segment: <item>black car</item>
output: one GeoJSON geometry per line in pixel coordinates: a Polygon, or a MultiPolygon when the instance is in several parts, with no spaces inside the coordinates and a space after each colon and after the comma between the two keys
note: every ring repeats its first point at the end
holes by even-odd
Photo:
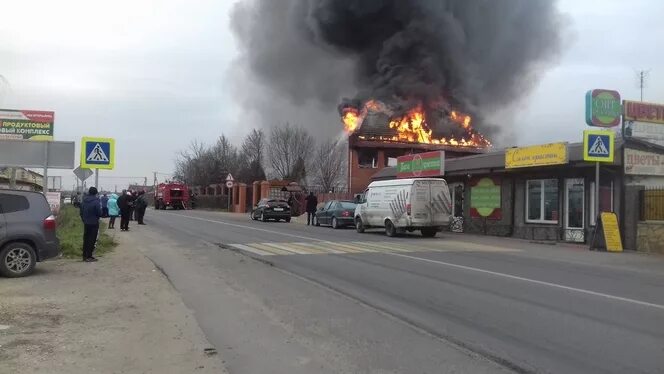
{"type": "Polygon", "coordinates": [[[286,222],[290,222],[291,218],[291,209],[286,200],[270,199],[261,199],[252,211],[250,216],[254,220],[266,221],[272,219],[276,221],[283,220],[286,222]]]}
{"type": "Polygon", "coordinates": [[[51,207],[42,193],[13,190],[0,190],[0,275],[7,277],[19,277],[28,275],[34,270],[36,263],[60,255],[59,241],[56,235],[56,221],[51,212],[51,207]]]}
{"type": "Polygon", "coordinates": [[[354,213],[356,205],[353,201],[347,201],[333,200],[328,202],[316,212],[315,217],[317,226],[321,225],[329,225],[333,228],[337,229],[346,226],[354,226],[354,213]]]}

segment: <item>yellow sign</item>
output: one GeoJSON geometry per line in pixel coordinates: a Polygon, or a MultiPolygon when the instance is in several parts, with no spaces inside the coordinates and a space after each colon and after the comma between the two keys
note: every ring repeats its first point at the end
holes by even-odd
{"type": "Polygon", "coordinates": [[[601,219],[606,247],[607,251],[612,252],[622,252],[623,250],[621,238],[616,214],[612,212],[601,212],[601,219]]]}
{"type": "Polygon", "coordinates": [[[507,149],[505,155],[505,168],[516,168],[553,165],[568,164],[568,151],[567,142],[555,143],[526,147],[507,149]]]}
{"type": "Polygon", "coordinates": [[[81,143],[81,151],[80,168],[98,169],[114,169],[115,149],[115,143],[114,139],[110,138],[84,137],[81,143]]]}
{"type": "Polygon", "coordinates": [[[614,162],[614,153],[615,133],[610,130],[584,130],[584,152],[583,157],[584,161],[607,162],[614,162]]]}

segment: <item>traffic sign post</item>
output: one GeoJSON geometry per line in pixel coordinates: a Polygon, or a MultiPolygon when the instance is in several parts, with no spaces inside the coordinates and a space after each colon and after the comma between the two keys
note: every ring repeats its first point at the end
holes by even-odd
{"type": "Polygon", "coordinates": [[[106,169],[111,170],[114,168],[115,152],[115,139],[110,138],[84,137],[83,136],[81,144],[81,161],[80,159],[81,168],[86,168],[95,169],[95,187],[99,188],[99,169],[106,169]]]}
{"type": "Polygon", "coordinates": [[[595,179],[594,204],[595,210],[593,213],[597,218],[599,215],[599,195],[600,173],[600,162],[614,162],[615,133],[610,130],[585,130],[584,132],[583,151],[584,149],[583,157],[584,161],[595,161],[595,179]]]}
{"type": "Polygon", "coordinates": [[[227,208],[230,213],[231,210],[231,190],[233,187],[234,183],[234,179],[232,175],[232,174],[229,173],[226,178],[226,186],[228,190],[228,203],[227,208]]]}

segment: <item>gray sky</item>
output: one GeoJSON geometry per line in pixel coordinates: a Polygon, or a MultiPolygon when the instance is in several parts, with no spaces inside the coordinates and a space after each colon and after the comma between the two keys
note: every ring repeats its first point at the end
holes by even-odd
{"type": "MultiPolygon", "coordinates": [[[[234,38],[229,28],[229,11],[235,0],[151,0],[106,2],[61,0],[57,1],[0,0],[3,16],[0,25],[0,73],[10,82],[10,87],[0,85],[0,108],[55,110],[55,139],[80,141],[81,136],[116,137],[116,171],[102,171],[101,185],[109,190],[146,177],[151,185],[153,171],[171,173],[176,152],[186,147],[194,139],[211,142],[222,133],[239,140],[250,129],[258,116],[234,100],[233,60],[237,55],[234,38]],[[133,180],[118,178],[137,175],[133,180]]],[[[660,48],[664,27],[664,3],[657,0],[622,1],[618,0],[562,0],[558,5],[568,20],[563,51],[558,61],[542,75],[540,81],[524,99],[494,116],[507,130],[498,142],[504,145],[523,145],[557,141],[579,141],[584,127],[584,92],[593,88],[617,89],[626,99],[639,99],[635,73],[636,69],[651,69],[644,100],[664,103],[664,51],[660,48]]],[[[63,175],[66,189],[75,181],[69,171],[52,171],[50,175],[63,175]]]]}

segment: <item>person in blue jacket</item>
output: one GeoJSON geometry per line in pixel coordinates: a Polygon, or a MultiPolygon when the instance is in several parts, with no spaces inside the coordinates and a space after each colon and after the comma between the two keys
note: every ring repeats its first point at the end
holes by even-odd
{"type": "Polygon", "coordinates": [[[114,224],[117,217],[119,216],[120,212],[119,205],[118,207],[117,201],[118,197],[117,194],[111,194],[107,203],[108,212],[109,218],[110,216],[108,227],[110,229],[114,229],[114,224]]]}
{"type": "Polygon", "coordinates": [[[98,260],[92,256],[97,238],[99,227],[99,219],[102,215],[101,201],[97,195],[99,191],[94,187],[90,187],[88,194],[84,197],[80,207],[80,215],[84,225],[83,246],[83,261],[88,262],[94,262],[98,260]]]}

